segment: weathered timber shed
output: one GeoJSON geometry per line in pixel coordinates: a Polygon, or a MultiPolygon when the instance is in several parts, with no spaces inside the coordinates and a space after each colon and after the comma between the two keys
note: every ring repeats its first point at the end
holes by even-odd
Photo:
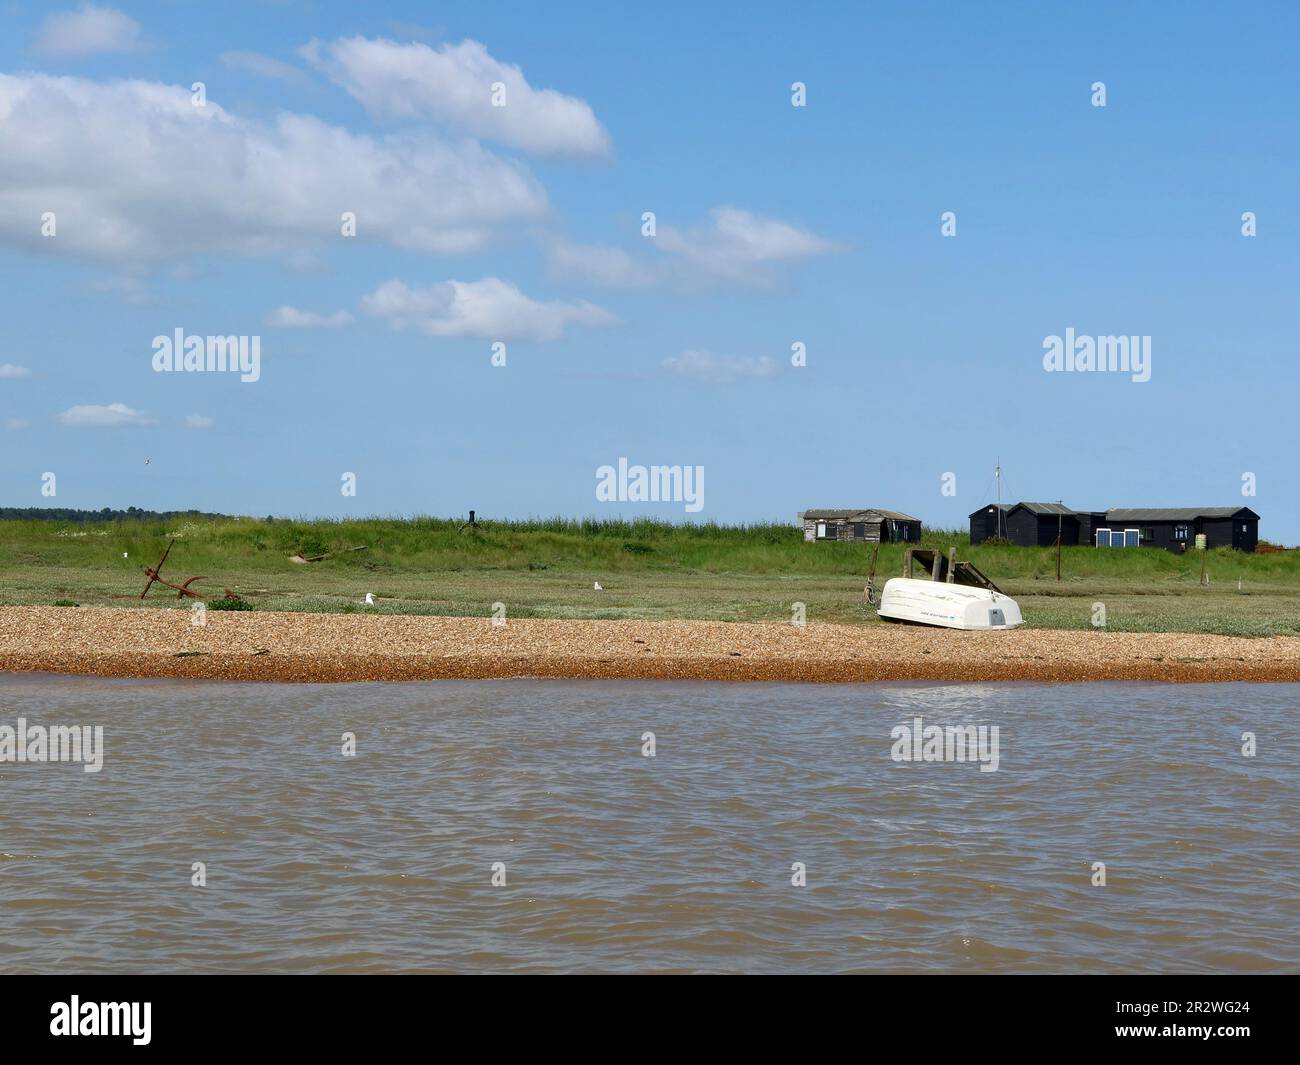
{"type": "Polygon", "coordinates": [[[871,508],[857,510],[841,509],[808,510],[799,513],[798,518],[806,541],[836,541],[878,543],[904,542],[919,543],[922,529],[921,520],[901,512],[871,508]]]}

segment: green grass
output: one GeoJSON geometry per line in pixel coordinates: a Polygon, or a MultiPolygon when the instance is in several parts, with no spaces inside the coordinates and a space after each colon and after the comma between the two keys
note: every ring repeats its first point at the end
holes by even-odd
{"type": "MultiPolygon", "coordinates": [[[[675,525],[647,520],[583,522],[562,519],[481,523],[477,530],[460,530],[459,522],[432,518],[334,521],[180,518],[171,521],[131,520],[81,524],[41,520],[0,521],[0,605],[179,606],[174,593],[157,585],[142,603],[143,566],[155,564],[173,535],[177,539],[162,573],[175,582],[200,573],[209,579],[195,585],[213,602],[230,590],[259,610],[398,613],[489,617],[495,602],[505,603],[507,617],[685,619],[785,621],[797,601],[806,604],[808,620],[878,624],[862,595],[872,549],[861,545],[804,543],[800,529],[787,525],[675,525]],[[288,562],[290,554],[314,555],[363,545],[368,549],[305,565],[288,562]],[[376,608],[360,606],[366,592],[375,593],[376,608]]],[[[928,532],[922,544],[946,549],[950,544],[1019,600],[1028,626],[1090,629],[1094,603],[1104,603],[1112,631],[1186,631],[1244,635],[1300,634],[1300,551],[1264,555],[1215,550],[1205,557],[1210,586],[1199,584],[1201,556],[1150,549],[1065,548],[1061,583],[1056,581],[1053,549],[969,545],[966,533],[928,532]]],[[[885,545],[880,551],[877,583],[901,573],[903,545],[885,545]]]]}

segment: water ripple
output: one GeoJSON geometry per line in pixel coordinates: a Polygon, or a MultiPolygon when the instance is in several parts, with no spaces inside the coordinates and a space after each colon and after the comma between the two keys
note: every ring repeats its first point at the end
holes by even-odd
{"type": "Polygon", "coordinates": [[[108,752],[100,774],[69,765],[0,764],[0,962],[7,971],[316,972],[444,971],[1163,972],[1296,971],[1300,966],[1300,754],[1295,685],[813,685],[523,681],[305,686],[11,676],[0,678],[0,723],[103,724],[108,752]],[[991,774],[973,764],[893,762],[890,730],[917,717],[932,725],[998,725],[1000,768],[991,774]],[[1242,757],[1242,732],[1257,735],[1258,755],[1242,757]],[[343,733],[356,734],[357,757],[341,756],[343,733]],[[641,757],[645,731],[655,732],[656,757],[641,757]],[[192,886],[193,863],[204,863],[207,886],[192,886]],[[1106,862],[1106,887],[1090,882],[1097,862],[1106,862]]]}

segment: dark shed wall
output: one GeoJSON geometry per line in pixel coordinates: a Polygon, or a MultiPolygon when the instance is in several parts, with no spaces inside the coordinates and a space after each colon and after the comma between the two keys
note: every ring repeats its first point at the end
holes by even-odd
{"type": "Polygon", "coordinates": [[[972,544],[978,544],[989,538],[997,535],[998,524],[996,507],[988,507],[970,516],[970,538],[972,544]]]}
{"type": "Polygon", "coordinates": [[[921,521],[886,520],[888,524],[892,524],[895,536],[897,541],[914,543],[919,542],[921,534],[921,521]]]}
{"type": "Polygon", "coordinates": [[[1078,519],[1071,515],[1065,515],[1060,518],[1058,523],[1058,515],[1039,515],[1039,546],[1055,546],[1058,534],[1064,547],[1079,544],[1079,532],[1080,524],[1078,519]]]}
{"type": "Polygon", "coordinates": [[[1203,520],[1199,531],[1206,533],[1208,547],[1226,547],[1254,553],[1258,544],[1258,518],[1243,515],[1239,515],[1233,518],[1216,518],[1203,520]]]}
{"type": "Polygon", "coordinates": [[[1023,509],[1016,509],[1007,515],[1005,524],[1008,538],[1015,544],[1022,546],[1035,546],[1039,544],[1039,524],[1037,516],[1023,509]]]}
{"type": "Polygon", "coordinates": [[[1082,545],[1096,545],[1095,530],[1105,525],[1104,514],[1093,512],[1081,515],[1078,537],[1078,543],[1082,545]]]}

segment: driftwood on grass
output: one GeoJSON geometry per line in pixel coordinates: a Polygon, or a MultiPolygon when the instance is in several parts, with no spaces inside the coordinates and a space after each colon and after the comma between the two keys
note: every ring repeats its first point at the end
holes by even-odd
{"type": "Polygon", "coordinates": [[[368,545],[348,548],[338,552],[329,552],[318,555],[307,557],[297,554],[289,556],[288,560],[298,564],[304,564],[317,562],[331,558],[336,554],[345,554],[364,550],[368,549],[368,545]]]}

